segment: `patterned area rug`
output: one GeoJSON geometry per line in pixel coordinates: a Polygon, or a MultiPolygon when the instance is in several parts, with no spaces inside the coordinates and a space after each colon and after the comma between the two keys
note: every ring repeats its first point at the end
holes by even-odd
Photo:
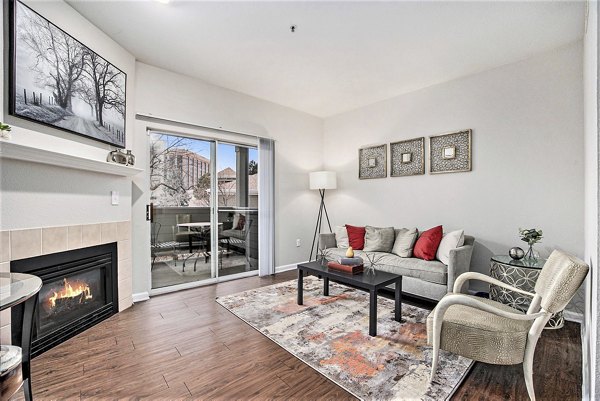
{"type": "Polygon", "coordinates": [[[304,305],[300,306],[296,304],[297,284],[295,280],[218,298],[217,302],[272,340],[319,372],[357,397],[364,400],[447,400],[461,382],[472,365],[471,360],[441,351],[438,371],[434,381],[430,386],[429,379],[432,348],[427,345],[425,320],[430,311],[409,305],[402,305],[402,324],[393,320],[394,301],[383,297],[378,297],[378,337],[368,336],[368,323],[369,297],[368,293],[330,282],[330,297],[322,296],[322,281],[311,276],[304,279],[304,305]]]}

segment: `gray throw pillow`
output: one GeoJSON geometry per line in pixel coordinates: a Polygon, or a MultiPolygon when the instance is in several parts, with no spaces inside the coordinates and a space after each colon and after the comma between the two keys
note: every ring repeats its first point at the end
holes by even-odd
{"type": "Polygon", "coordinates": [[[418,235],[418,231],[417,228],[413,228],[409,229],[405,228],[395,230],[396,238],[391,252],[401,257],[407,258],[412,257],[412,251],[418,235]]]}
{"type": "Polygon", "coordinates": [[[394,244],[395,234],[393,227],[379,228],[378,227],[366,226],[365,229],[365,242],[364,246],[363,251],[380,252],[391,252],[392,248],[394,244]]]}

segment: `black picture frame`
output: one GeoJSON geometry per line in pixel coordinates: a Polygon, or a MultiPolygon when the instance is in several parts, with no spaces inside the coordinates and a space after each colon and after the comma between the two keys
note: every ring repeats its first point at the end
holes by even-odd
{"type": "MultiPolygon", "coordinates": [[[[121,148],[126,147],[127,85],[127,74],[112,63],[81,42],[73,36],[31,8],[17,0],[8,0],[9,36],[9,114],[22,119],[121,148]],[[22,57],[17,52],[22,51],[21,46],[27,46],[18,38],[19,20],[19,6],[33,18],[37,18],[49,28],[45,39],[53,38],[50,32],[57,33],[65,41],[57,45],[65,44],[64,48],[71,46],[82,54],[81,59],[82,71],[78,78],[69,80],[77,90],[69,85],[70,95],[65,94],[61,96],[60,82],[49,74],[45,75],[43,69],[51,64],[32,67],[17,64],[22,57]],[[109,75],[101,87],[104,94],[108,93],[108,97],[97,96],[99,92],[93,78],[97,73],[109,75]],[[25,76],[27,80],[43,87],[38,86],[28,92],[26,88],[20,88],[23,84],[24,79],[19,80],[19,76],[25,76]],[[53,80],[60,83],[53,88],[41,82],[49,82],[53,80]],[[98,99],[104,104],[98,108],[98,99]],[[85,107],[89,107],[89,111],[81,112],[85,107]],[[87,118],[81,115],[90,112],[87,118]]],[[[51,48],[58,60],[61,48],[51,48]]],[[[43,37],[43,33],[36,29],[37,37],[43,37]]],[[[30,50],[29,58],[34,53],[30,50]]],[[[67,58],[65,52],[61,56],[67,58]]]]}

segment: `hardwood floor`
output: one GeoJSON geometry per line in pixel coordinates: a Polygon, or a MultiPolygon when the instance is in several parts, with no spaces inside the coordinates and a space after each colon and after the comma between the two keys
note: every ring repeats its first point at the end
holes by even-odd
{"type": "MultiPolygon", "coordinates": [[[[253,277],[156,297],[138,304],[34,359],[32,365],[33,388],[35,400],[60,399],[80,400],[128,398],[143,399],[333,399],[337,400],[354,399],[352,395],[322,376],[236,317],[214,301],[216,297],[296,278],[295,270],[264,278],[253,277]]],[[[537,349],[535,378],[538,399],[576,400],[581,398],[581,351],[578,324],[568,324],[565,329],[544,332],[537,349]]],[[[504,367],[477,364],[455,395],[453,399],[486,400],[525,400],[527,396],[520,365],[504,367]]],[[[22,400],[22,392],[13,398],[22,400]]]]}

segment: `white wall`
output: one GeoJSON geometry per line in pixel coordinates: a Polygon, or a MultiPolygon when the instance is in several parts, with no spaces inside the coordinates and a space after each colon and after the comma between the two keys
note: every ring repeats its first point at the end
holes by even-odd
{"type": "Polygon", "coordinates": [[[431,87],[326,119],[324,125],[324,157],[326,168],[338,171],[338,190],[332,192],[327,207],[336,224],[368,224],[377,226],[416,227],[424,230],[441,223],[446,230],[463,229],[476,239],[471,270],[489,272],[489,258],[494,254],[506,254],[511,246],[527,246],[517,238],[518,227],[535,227],[544,229],[545,239],[536,248],[544,255],[554,248],[560,248],[581,256],[583,252],[583,182],[582,45],[577,43],[534,58],[431,87]],[[432,135],[467,128],[473,129],[473,172],[367,180],[357,180],[357,149],[362,146],[432,135]]]}
{"type": "MultiPolygon", "coordinates": [[[[281,106],[138,62],[136,66],[136,82],[137,112],[208,127],[249,134],[269,137],[275,140],[276,157],[275,164],[275,191],[276,207],[275,211],[276,265],[283,265],[307,260],[318,206],[317,194],[308,190],[308,172],[321,168],[322,119],[281,106]],[[297,248],[295,244],[297,238],[301,238],[302,246],[297,248]]],[[[147,242],[149,226],[143,219],[144,207],[149,198],[147,180],[136,176],[134,194],[134,293],[148,291],[148,276],[150,257],[149,246],[147,242]]],[[[136,121],[137,144],[136,149],[141,165],[148,162],[145,158],[147,152],[145,130],[149,124],[143,121],[136,121]]]]}
{"type": "Polygon", "coordinates": [[[599,181],[598,172],[600,167],[599,160],[599,149],[598,80],[599,71],[598,54],[598,12],[599,4],[591,1],[587,23],[587,29],[584,39],[583,68],[584,76],[584,112],[585,152],[585,261],[590,264],[591,272],[587,281],[587,310],[584,328],[583,356],[584,360],[584,367],[589,366],[589,370],[584,369],[584,399],[598,399],[600,386],[600,372],[597,367],[600,360],[600,339],[598,335],[598,312],[600,277],[598,273],[599,240],[599,181]]]}
{"type": "MultiPolygon", "coordinates": [[[[1,159],[0,201],[1,205],[0,226],[3,230],[57,225],[95,223],[108,221],[129,220],[131,213],[131,180],[117,177],[44,165],[1,159]],[[110,190],[119,190],[121,197],[120,206],[110,206],[110,190]]],[[[24,1],[32,8],[127,73],[127,147],[133,147],[134,116],[135,104],[134,100],[135,64],[134,57],[84,18],[67,4],[61,1],[44,2],[24,1]]],[[[8,115],[7,58],[2,66],[3,81],[0,102],[4,116],[2,120],[13,126],[11,142],[82,156],[92,159],[105,160],[111,146],[70,133],[22,120],[8,115]]],[[[3,43],[9,27],[3,25],[3,43]]]]}

